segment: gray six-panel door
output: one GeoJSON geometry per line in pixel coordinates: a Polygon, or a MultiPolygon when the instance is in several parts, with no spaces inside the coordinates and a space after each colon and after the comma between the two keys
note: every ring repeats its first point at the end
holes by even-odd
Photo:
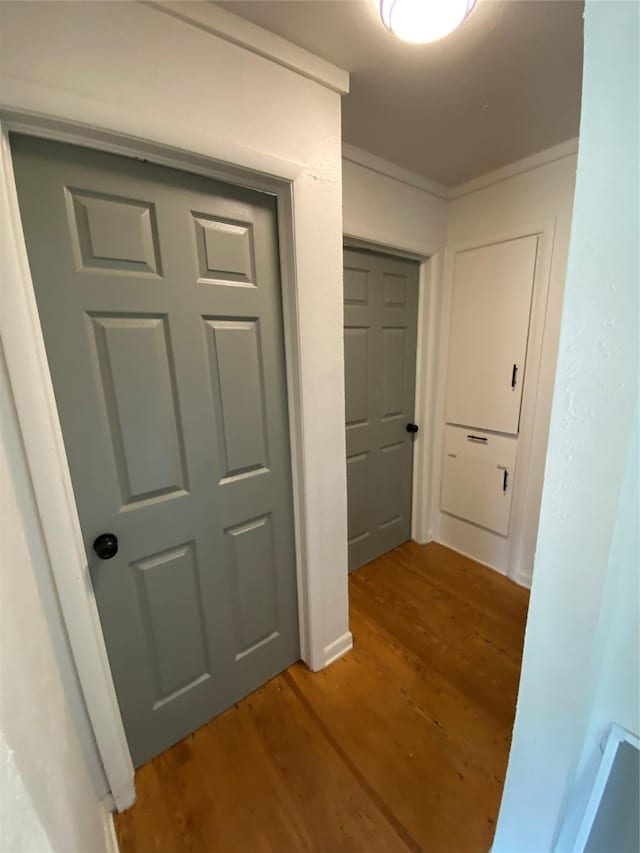
{"type": "Polygon", "coordinates": [[[275,198],[271,196],[139,161],[15,135],[12,144],[20,206],[35,290],[82,530],[114,680],[134,763],[138,766],[216,715],[299,658],[292,495],[275,198]],[[106,531],[118,537],[118,553],[111,559],[99,559],[91,544],[106,531]]]}
{"type": "Polygon", "coordinates": [[[418,263],[365,251],[344,249],[344,320],[349,569],[353,570],[408,540],[411,535],[411,506],[414,433],[406,431],[414,419],[418,287],[418,263]]]}

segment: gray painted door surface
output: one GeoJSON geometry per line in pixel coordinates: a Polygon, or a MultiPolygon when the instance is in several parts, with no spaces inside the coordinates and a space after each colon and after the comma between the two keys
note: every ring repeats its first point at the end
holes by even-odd
{"type": "Polygon", "coordinates": [[[344,315],[349,562],[350,571],[408,540],[411,535],[411,507],[413,448],[414,437],[406,429],[414,417],[418,289],[418,264],[407,260],[361,251],[346,249],[344,253],[344,315]]]}
{"type": "Polygon", "coordinates": [[[159,166],[65,145],[17,136],[12,141],[19,198],[33,280],[90,568],[116,689],[134,762],[137,766],[200,726],[296,660],[299,652],[291,480],[275,201],[272,197],[159,166]],[[99,560],[91,544],[104,531],[116,534],[120,549],[113,559],[99,560]]]}

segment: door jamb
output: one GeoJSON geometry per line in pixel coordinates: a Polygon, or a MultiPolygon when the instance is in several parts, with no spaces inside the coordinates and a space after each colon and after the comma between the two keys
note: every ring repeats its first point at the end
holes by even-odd
{"type": "Polygon", "coordinates": [[[318,595],[307,568],[304,470],[298,309],[294,251],[293,212],[297,179],[304,173],[301,163],[270,157],[265,172],[235,166],[219,160],[145,140],[17,110],[0,111],[0,209],[5,226],[2,236],[3,267],[7,274],[3,292],[2,336],[9,376],[53,578],[98,753],[117,810],[127,809],[135,800],[134,771],[115,692],[87,562],[37,308],[20,214],[8,133],[18,132],[144,160],[265,192],[276,196],[293,497],[295,546],[301,659],[314,671],[327,664],[313,618],[312,602],[318,595]]]}
{"type": "Polygon", "coordinates": [[[420,544],[426,544],[434,539],[431,527],[432,511],[431,501],[434,427],[435,423],[432,415],[436,389],[435,357],[436,353],[438,305],[440,258],[439,253],[429,246],[401,245],[395,240],[391,243],[384,242],[378,234],[373,240],[368,235],[351,231],[344,234],[343,241],[344,247],[359,250],[367,250],[404,258],[419,263],[416,358],[416,380],[414,410],[414,421],[421,425],[414,447],[412,484],[411,538],[420,544]]]}

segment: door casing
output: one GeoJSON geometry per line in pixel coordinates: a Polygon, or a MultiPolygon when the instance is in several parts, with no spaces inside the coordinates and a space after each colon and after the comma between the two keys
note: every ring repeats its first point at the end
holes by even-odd
{"type": "Polygon", "coordinates": [[[266,156],[263,173],[153,142],[48,117],[6,110],[0,111],[0,208],[7,227],[3,230],[2,264],[8,280],[17,281],[17,287],[7,285],[3,305],[4,349],[30,472],[56,588],[98,754],[110,793],[104,799],[106,805],[123,811],[135,801],[134,770],[115,693],[87,563],[42,334],[25,245],[13,171],[9,133],[16,132],[131,157],[253,189],[269,192],[276,197],[283,314],[285,361],[293,491],[296,568],[301,658],[312,670],[320,669],[349,650],[353,642],[349,632],[325,649],[320,632],[322,602],[318,583],[309,574],[307,558],[307,522],[304,503],[305,483],[300,364],[300,336],[294,254],[293,209],[298,179],[304,173],[300,164],[266,156]]]}

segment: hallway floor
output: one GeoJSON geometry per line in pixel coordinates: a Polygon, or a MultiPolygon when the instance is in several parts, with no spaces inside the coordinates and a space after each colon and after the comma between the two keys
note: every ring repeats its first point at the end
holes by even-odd
{"type": "Polygon", "coordinates": [[[485,853],[490,849],[503,786],[515,708],[529,591],[435,542],[424,547],[410,542],[350,575],[350,608],[354,650],[323,672],[312,673],[298,663],[208,724],[140,769],[136,775],[137,803],[115,819],[122,853],[257,853],[423,851],[430,853],[485,853]]]}

